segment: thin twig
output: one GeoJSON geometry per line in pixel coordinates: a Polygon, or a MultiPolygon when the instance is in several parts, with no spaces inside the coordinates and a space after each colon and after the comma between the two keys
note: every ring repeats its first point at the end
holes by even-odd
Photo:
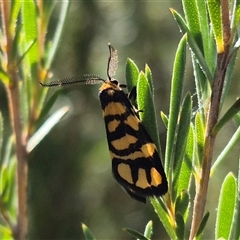
{"type": "Polygon", "coordinates": [[[16,176],[18,196],[18,213],[16,229],[17,230],[12,233],[15,239],[23,240],[26,239],[27,231],[27,171],[28,171],[27,164],[27,158],[26,145],[24,141],[23,134],[20,109],[19,81],[18,72],[16,63],[16,59],[10,62],[9,60],[11,59],[13,48],[13,38],[12,34],[10,30],[10,20],[11,2],[6,1],[1,1],[1,8],[2,28],[4,31],[4,43],[3,47],[5,55],[5,61],[6,71],[9,75],[10,83],[6,83],[6,90],[7,92],[10,116],[13,134],[15,138],[15,149],[17,161],[17,176],[16,176]]]}
{"type": "Polygon", "coordinates": [[[192,224],[191,228],[190,239],[194,238],[197,232],[201,222],[204,215],[204,211],[205,207],[209,181],[211,165],[213,156],[213,152],[216,136],[211,133],[218,119],[220,107],[220,102],[224,80],[226,72],[226,60],[228,56],[228,53],[219,55],[218,56],[217,72],[214,79],[214,83],[212,92],[211,103],[209,110],[209,113],[207,119],[207,127],[205,137],[205,142],[203,152],[202,171],[200,174],[200,182],[198,186],[196,186],[196,193],[194,201],[193,218],[192,224]]]}
{"type": "Polygon", "coordinates": [[[226,6],[226,1],[221,1],[222,13],[223,34],[224,48],[224,52],[218,54],[217,59],[217,65],[215,75],[213,82],[211,100],[208,114],[207,119],[207,126],[205,134],[205,139],[203,152],[202,171],[200,174],[200,180],[199,185],[196,186],[196,193],[194,201],[193,216],[192,224],[190,234],[190,239],[192,240],[196,235],[204,215],[205,207],[207,196],[208,187],[210,175],[210,171],[213,157],[213,153],[216,136],[212,131],[218,120],[220,110],[220,106],[224,81],[225,79],[227,67],[230,60],[229,53],[230,26],[229,19],[229,9],[227,4],[226,6]]]}
{"type": "Polygon", "coordinates": [[[18,215],[16,231],[16,239],[22,240],[26,238],[27,232],[27,174],[28,169],[27,164],[27,154],[25,144],[22,137],[22,129],[20,113],[20,108],[19,104],[20,100],[19,91],[16,81],[14,84],[7,88],[10,114],[11,118],[12,126],[15,137],[15,148],[17,160],[17,177],[18,199],[18,215]]]}

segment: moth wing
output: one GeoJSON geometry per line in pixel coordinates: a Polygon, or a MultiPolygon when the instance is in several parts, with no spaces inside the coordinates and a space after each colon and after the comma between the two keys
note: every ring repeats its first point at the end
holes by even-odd
{"type": "Polygon", "coordinates": [[[167,192],[167,181],[156,147],[151,138],[139,120],[133,107],[129,100],[123,91],[115,91],[109,100],[109,104],[106,105],[104,113],[109,149],[112,160],[112,166],[113,174],[116,179],[127,192],[132,197],[139,201],[144,202],[146,201],[145,197],[150,196],[161,196],[167,192]]]}

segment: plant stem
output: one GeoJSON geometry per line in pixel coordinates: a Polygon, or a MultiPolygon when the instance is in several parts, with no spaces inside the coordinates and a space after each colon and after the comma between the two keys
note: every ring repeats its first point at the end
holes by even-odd
{"type": "Polygon", "coordinates": [[[224,81],[226,73],[226,69],[229,61],[228,57],[229,53],[228,47],[223,54],[218,54],[218,58],[216,72],[214,79],[211,100],[209,111],[207,118],[207,126],[205,136],[205,142],[203,152],[202,170],[200,174],[200,180],[199,185],[196,186],[196,193],[194,201],[193,217],[190,235],[190,239],[193,239],[195,237],[204,215],[204,211],[206,202],[207,193],[211,166],[213,156],[213,152],[216,136],[212,132],[212,131],[218,120],[219,113],[223,86],[224,81]]]}
{"type": "Polygon", "coordinates": [[[13,76],[12,81],[13,79],[13,84],[7,87],[10,115],[11,119],[12,127],[15,137],[15,149],[17,160],[17,180],[18,202],[18,213],[17,224],[15,232],[13,233],[15,238],[21,240],[26,239],[28,222],[27,221],[27,174],[28,170],[27,161],[27,154],[25,144],[23,137],[22,124],[21,125],[20,105],[19,107],[20,100],[19,91],[17,81],[15,81],[17,76],[13,76]]]}
{"type": "Polygon", "coordinates": [[[190,239],[192,240],[196,235],[204,215],[205,206],[206,202],[211,167],[213,155],[213,151],[216,138],[216,134],[213,133],[213,129],[217,122],[218,121],[220,109],[223,86],[226,74],[227,67],[230,60],[229,49],[231,38],[230,24],[229,17],[229,8],[228,1],[222,0],[220,3],[221,7],[222,25],[224,50],[223,52],[219,52],[217,56],[217,63],[214,80],[213,81],[211,100],[208,114],[207,119],[207,125],[205,135],[205,140],[204,144],[202,166],[202,170],[200,174],[200,182],[196,184],[196,193],[194,201],[193,213],[193,217],[192,222],[190,233],[190,239]]]}
{"type": "Polygon", "coordinates": [[[28,222],[27,221],[27,173],[28,169],[27,162],[27,156],[25,139],[23,137],[23,132],[21,120],[19,86],[18,67],[16,63],[16,59],[11,59],[13,48],[13,36],[10,30],[10,18],[11,2],[5,1],[7,2],[1,1],[0,4],[2,25],[3,33],[1,41],[2,47],[4,50],[5,55],[3,64],[6,68],[10,81],[11,82],[6,83],[5,85],[8,96],[8,100],[10,116],[13,134],[15,138],[15,150],[17,161],[17,173],[16,177],[18,196],[17,194],[18,202],[18,209],[17,224],[14,230],[11,222],[10,226],[13,230],[12,234],[15,239],[23,240],[26,239],[28,222]]]}

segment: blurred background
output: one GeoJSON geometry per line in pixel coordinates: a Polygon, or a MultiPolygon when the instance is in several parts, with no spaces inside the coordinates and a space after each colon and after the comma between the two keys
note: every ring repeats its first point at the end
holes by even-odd
{"type": "MultiPolygon", "coordinates": [[[[73,85],[59,89],[61,93],[56,103],[53,107],[52,112],[65,105],[70,105],[70,111],[31,154],[29,165],[29,197],[30,235],[46,239],[78,239],[83,238],[81,223],[87,224],[97,239],[134,239],[127,233],[121,230],[126,227],[132,228],[143,233],[145,226],[149,220],[153,220],[153,239],[168,239],[166,233],[149,202],[145,206],[130,198],[112,177],[110,156],[108,150],[104,124],[100,104],[98,98],[98,85],[87,86],[79,85],[73,85]]],[[[145,62],[149,65],[153,75],[156,110],[162,149],[164,154],[166,135],[166,130],[160,118],[160,110],[168,115],[171,77],[175,52],[179,41],[182,35],[168,8],[173,8],[182,14],[181,1],[119,1],[72,1],[56,58],[52,70],[53,80],[93,73],[105,78],[108,55],[107,43],[110,42],[118,50],[119,64],[116,77],[121,83],[125,83],[125,66],[127,57],[133,59],[140,70],[144,70],[145,62]]],[[[209,193],[211,199],[208,203],[207,208],[211,213],[206,234],[210,239],[213,234],[213,225],[215,221],[215,211],[221,183],[228,172],[233,171],[237,176],[237,165],[239,149],[239,145],[231,153],[228,160],[212,178],[209,193]]],[[[232,121],[220,133],[216,144],[215,157],[219,154],[229,140],[236,128],[232,121]]],[[[229,98],[224,107],[223,112],[228,108],[237,97],[240,89],[239,78],[239,62],[238,62],[230,91],[229,98]]],[[[194,81],[190,59],[188,58],[184,93],[190,91],[195,102],[195,92],[194,81]]],[[[59,15],[59,9],[61,2],[56,4],[48,35],[53,30],[59,15]]],[[[1,108],[6,112],[6,99],[2,88],[1,90],[2,101],[1,108]]],[[[49,92],[49,97],[57,89],[52,87],[49,92]]]]}

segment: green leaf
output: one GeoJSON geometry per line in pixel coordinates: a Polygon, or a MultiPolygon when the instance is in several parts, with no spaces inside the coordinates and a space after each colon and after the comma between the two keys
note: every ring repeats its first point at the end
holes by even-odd
{"type": "Polygon", "coordinates": [[[181,112],[179,118],[180,118],[176,135],[176,141],[174,154],[173,167],[173,180],[172,187],[173,185],[172,192],[172,200],[174,201],[178,194],[177,193],[182,191],[184,189],[178,189],[178,182],[184,157],[186,150],[187,139],[190,126],[191,117],[192,109],[192,103],[191,96],[188,92],[187,94],[183,101],[181,112]]]}
{"type": "Polygon", "coordinates": [[[196,160],[200,162],[194,162],[196,163],[195,165],[200,167],[201,166],[201,162],[203,153],[204,139],[204,134],[205,130],[203,120],[202,122],[202,118],[199,112],[196,114],[195,121],[195,126],[196,144],[197,144],[196,148],[197,150],[196,154],[197,156],[196,160]]]}
{"type": "Polygon", "coordinates": [[[145,228],[144,235],[147,239],[151,239],[151,238],[153,231],[153,222],[151,221],[149,221],[146,226],[145,228]]]}
{"type": "Polygon", "coordinates": [[[22,5],[21,1],[12,1],[10,15],[11,13],[10,18],[10,25],[9,23],[11,33],[13,34],[15,32],[15,28],[16,26],[17,20],[21,6],[22,5]]]}
{"type": "Polygon", "coordinates": [[[240,20],[240,1],[238,0],[234,0],[232,1],[233,3],[233,9],[232,13],[231,24],[232,34],[234,34],[236,30],[240,20]]]}
{"type": "Polygon", "coordinates": [[[210,215],[211,214],[207,211],[202,220],[196,235],[196,238],[194,239],[199,240],[201,239],[201,235],[202,235],[207,222],[210,215]]]}
{"type": "Polygon", "coordinates": [[[235,214],[233,222],[232,231],[231,239],[240,239],[240,227],[239,229],[240,223],[240,197],[239,199],[240,193],[240,158],[239,161],[238,168],[237,191],[237,196],[238,194],[237,201],[235,210],[235,214]]]}
{"type": "Polygon", "coordinates": [[[168,124],[168,118],[166,114],[165,115],[162,111],[160,112],[161,118],[162,120],[166,128],[167,128],[168,124]]]}
{"type": "Polygon", "coordinates": [[[221,238],[226,239],[230,239],[232,224],[233,224],[234,210],[236,202],[237,192],[237,185],[236,180],[233,174],[229,173],[224,180],[224,181],[221,188],[219,201],[217,213],[216,227],[215,230],[215,239],[219,239],[221,238]]]}
{"type": "MultiPolygon", "coordinates": [[[[162,200],[163,199],[157,199],[156,197],[150,198],[151,203],[154,208],[154,210],[157,214],[164,227],[168,234],[170,238],[170,239],[174,240],[178,239],[177,238],[175,230],[175,223],[174,221],[168,213],[168,210],[167,210],[165,205],[162,200]]],[[[169,197],[167,192],[167,195],[166,193],[165,198],[169,197]]]]}
{"type": "Polygon", "coordinates": [[[123,230],[127,232],[131,235],[140,240],[150,240],[147,238],[143,235],[137,231],[130,228],[124,228],[123,230]]]}
{"type": "MultiPolygon", "coordinates": [[[[70,1],[68,0],[64,0],[61,4],[61,8],[58,20],[58,24],[53,39],[51,39],[51,46],[50,50],[46,56],[45,63],[44,67],[46,68],[44,69],[48,69],[50,68],[56,53],[57,48],[60,41],[66,19],[67,13],[69,9],[70,3],[70,1]]],[[[49,1],[44,1],[44,12],[51,10],[52,6],[49,4],[47,4],[45,3],[49,1]]],[[[46,13],[47,15],[49,14],[47,13],[46,13]]]]}
{"type": "Polygon", "coordinates": [[[220,1],[218,0],[207,0],[208,9],[211,21],[212,26],[213,28],[213,32],[215,37],[217,48],[217,52],[219,53],[223,53],[224,51],[223,33],[222,26],[221,10],[220,1]]]}
{"type": "MultiPolygon", "coordinates": [[[[201,40],[203,44],[203,48],[204,56],[206,60],[208,66],[212,66],[213,68],[213,56],[211,53],[211,47],[212,49],[211,42],[211,36],[209,26],[209,20],[207,8],[206,3],[206,1],[199,1],[195,0],[197,6],[198,16],[200,26],[200,30],[199,34],[201,35],[201,40]]],[[[199,46],[201,46],[200,44],[199,46]]]]}
{"type": "Polygon", "coordinates": [[[237,46],[237,38],[236,36],[234,40],[233,38],[234,44],[233,42],[234,47],[231,47],[230,50],[229,56],[231,56],[229,64],[228,64],[225,78],[222,92],[221,103],[221,108],[225,100],[228,96],[229,90],[232,84],[233,79],[233,74],[235,69],[235,65],[239,48],[239,46],[237,46]]]}
{"type": "Polygon", "coordinates": [[[1,239],[12,240],[13,240],[12,233],[11,229],[7,226],[4,226],[0,224],[0,235],[1,239]]]}
{"type": "Polygon", "coordinates": [[[196,42],[200,49],[202,49],[202,37],[200,29],[200,24],[201,20],[199,18],[199,12],[197,6],[197,1],[193,0],[182,0],[183,8],[185,15],[188,27],[196,42]]]}
{"type": "MultiPolygon", "coordinates": [[[[198,61],[195,55],[192,55],[192,62],[196,88],[198,103],[198,108],[200,112],[203,117],[207,114],[206,112],[207,110],[205,106],[204,107],[203,102],[208,101],[211,95],[211,86],[210,81],[207,80],[205,75],[201,68],[201,65],[199,65],[198,61]]],[[[214,59],[214,55],[212,55],[212,59],[214,59]]]]}
{"type": "MultiPolygon", "coordinates": [[[[34,47],[35,42],[36,44],[36,39],[35,39],[27,45],[25,46],[24,51],[18,60],[18,64],[25,58],[31,49],[33,47],[34,47]]],[[[19,44],[18,38],[16,41],[16,48],[17,48],[19,47],[18,42],[19,44]]]]}
{"type": "Polygon", "coordinates": [[[240,113],[239,113],[235,115],[234,119],[237,125],[239,126],[240,124],[240,113]]]}
{"type": "Polygon", "coordinates": [[[0,189],[1,203],[5,209],[5,205],[8,201],[8,190],[9,190],[8,186],[9,182],[8,183],[9,177],[9,173],[6,165],[3,165],[0,170],[0,189]]]}
{"type": "Polygon", "coordinates": [[[184,159],[182,163],[181,169],[178,182],[178,190],[177,195],[182,194],[180,193],[184,190],[188,190],[191,184],[191,180],[192,168],[192,163],[194,156],[194,142],[195,144],[194,137],[194,133],[192,124],[191,123],[188,135],[187,143],[185,153],[184,159]]]}
{"type": "Polygon", "coordinates": [[[153,97],[150,86],[148,80],[143,72],[140,72],[139,75],[137,85],[137,99],[138,109],[143,111],[139,113],[139,115],[142,123],[148,133],[151,137],[153,141],[156,145],[159,153],[161,153],[160,147],[160,143],[157,125],[157,123],[154,104],[153,97]]]}
{"type": "Polygon", "coordinates": [[[210,72],[213,72],[215,65],[215,57],[212,57],[216,55],[213,51],[215,49],[212,45],[213,38],[209,28],[209,18],[206,3],[206,1],[191,0],[191,1],[187,0],[183,0],[183,6],[187,24],[189,31],[192,35],[199,49],[204,57],[204,62],[205,60],[207,64],[207,66],[210,70],[210,72]]]}
{"type": "Polygon", "coordinates": [[[237,114],[240,110],[240,98],[238,99],[237,99],[234,103],[221,118],[214,127],[212,131],[212,134],[216,136],[223,126],[237,114]]]}
{"type": "Polygon", "coordinates": [[[38,65],[40,66],[39,61],[40,63],[39,40],[40,36],[37,35],[41,31],[37,29],[38,25],[37,7],[36,3],[32,0],[27,1],[22,1],[21,12],[22,25],[21,38],[18,43],[17,47],[19,52],[20,57],[18,61],[24,69],[22,78],[24,78],[20,85],[20,90],[21,110],[23,117],[23,125],[26,126],[29,121],[29,117],[33,113],[30,113],[32,106],[34,98],[38,99],[38,94],[35,87],[36,85],[36,79],[38,79],[39,73],[38,65]]]}
{"type": "Polygon", "coordinates": [[[85,239],[86,240],[96,240],[96,239],[93,234],[92,234],[90,230],[86,225],[82,223],[82,228],[85,239]]]}
{"type": "Polygon", "coordinates": [[[145,75],[148,81],[152,94],[154,95],[154,89],[152,77],[152,73],[151,70],[147,64],[145,66],[145,75]]]}
{"type": "Polygon", "coordinates": [[[190,205],[189,199],[189,195],[187,191],[188,190],[183,190],[178,196],[176,200],[175,207],[175,212],[179,212],[181,215],[186,221],[186,214],[188,209],[190,205]]]}
{"type": "MultiPolygon", "coordinates": [[[[38,19],[37,12],[37,8],[36,3],[32,0],[28,0],[30,1],[23,1],[22,4],[22,13],[23,27],[25,35],[25,39],[24,43],[26,44],[25,47],[27,46],[37,39],[38,39],[37,20],[38,19]]],[[[37,79],[37,63],[39,60],[38,41],[35,42],[35,43],[28,52],[27,57],[29,61],[31,74],[32,79],[37,79]]]]}
{"type": "Polygon", "coordinates": [[[4,84],[9,85],[10,84],[11,80],[8,75],[1,67],[0,65],[0,79],[4,84]]]}
{"type": "Polygon", "coordinates": [[[192,51],[198,62],[198,63],[201,67],[201,69],[204,73],[209,81],[211,81],[213,80],[213,76],[210,71],[205,59],[202,52],[194,38],[191,32],[183,19],[180,15],[180,14],[175,11],[176,10],[171,9],[171,11],[175,20],[176,20],[183,34],[187,33],[187,40],[192,51]]]}
{"type": "Polygon", "coordinates": [[[20,38],[22,27],[20,24],[18,25],[16,25],[14,31],[15,31],[14,33],[14,37],[12,45],[12,49],[10,57],[9,62],[13,62],[17,60],[17,55],[19,54],[18,50],[19,52],[19,46],[20,38]]]}
{"type": "Polygon", "coordinates": [[[178,239],[186,239],[184,238],[185,232],[185,225],[183,217],[178,211],[176,214],[176,234],[178,239]]]}
{"type": "Polygon", "coordinates": [[[128,85],[128,90],[130,93],[132,89],[137,86],[138,77],[139,73],[139,70],[137,66],[134,62],[134,61],[128,58],[127,60],[125,73],[126,77],[127,87],[128,85]]]}
{"type": "Polygon", "coordinates": [[[6,166],[10,166],[9,165],[11,161],[11,156],[14,144],[15,143],[13,135],[12,135],[7,139],[7,143],[4,149],[3,158],[2,164],[5,164],[6,166]]]}
{"type": "Polygon", "coordinates": [[[11,211],[15,218],[16,220],[17,215],[15,203],[14,201],[16,201],[16,178],[15,180],[16,174],[16,170],[17,162],[13,159],[10,163],[8,167],[8,187],[5,204],[5,208],[10,212],[11,211]]]}
{"type": "Polygon", "coordinates": [[[172,82],[170,99],[169,120],[168,125],[166,149],[165,162],[165,168],[167,171],[167,176],[170,176],[171,167],[173,159],[174,146],[175,142],[175,134],[177,129],[177,125],[180,108],[180,104],[182,96],[183,83],[185,70],[186,58],[186,36],[184,36],[179,43],[175,58],[173,70],[172,82]]]}
{"type": "MultiPolygon", "coordinates": [[[[41,108],[42,109],[40,115],[37,120],[35,125],[38,126],[42,123],[43,120],[49,112],[52,107],[56,101],[60,94],[62,88],[58,89],[57,89],[45,103],[41,108]]],[[[48,91],[48,88],[45,88],[43,89],[48,91]]]]}
{"type": "Polygon", "coordinates": [[[222,161],[227,159],[228,154],[232,151],[233,147],[237,145],[235,144],[239,144],[240,136],[240,127],[238,127],[238,128],[230,140],[222,151],[218,156],[211,169],[211,175],[214,174],[214,173],[219,165],[222,161]]]}
{"type": "Polygon", "coordinates": [[[1,202],[2,206],[5,211],[10,211],[10,209],[14,208],[14,211],[12,212],[16,213],[15,208],[15,204],[14,206],[13,202],[15,198],[15,187],[16,180],[15,182],[16,170],[16,163],[15,159],[12,158],[9,162],[9,164],[7,165],[3,165],[1,168],[0,172],[1,176],[0,183],[0,190],[1,202]]]}
{"type": "Polygon", "coordinates": [[[0,168],[2,164],[2,158],[3,160],[2,155],[2,149],[3,135],[3,119],[1,111],[0,114],[0,168]]]}
{"type": "Polygon", "coordinates": [[[40,142],[49,132],[61,119],[68,111],[70,107],[66,106],[64,107],[63,107],[50,116],[43,124],[34,134],[29,140],[26,147],[27,151],[27,152],[31,152],[40,142]]]}

